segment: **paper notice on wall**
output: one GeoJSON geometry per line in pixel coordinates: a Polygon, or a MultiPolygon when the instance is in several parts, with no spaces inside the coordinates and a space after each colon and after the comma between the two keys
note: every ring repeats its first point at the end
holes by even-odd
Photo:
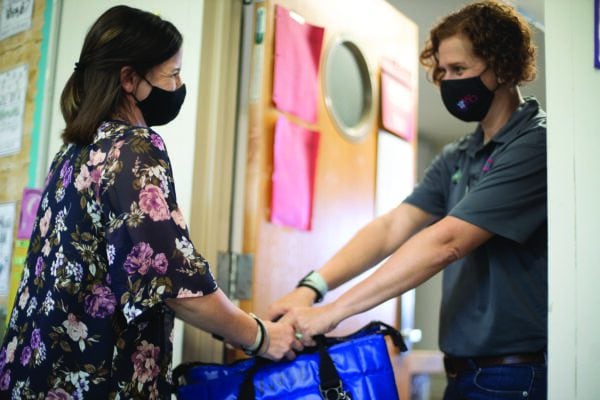
{"type": "Polygon", "coordinates": [[[409,141],[414,138],[415,122],[415,94],[410,85],[411,77],[409,71],[403,68],[398,64],[385,58],[382,62],[381,81],[381,104],[382,124],[385,129],[409,141]]]}
{"type": "Polygon", "coordinates": [[[318,72],[324,33],[324,28],[311,25],[301,20],[300,16],[280,6],[276,6],[275,35],[274,77],[273,90],[273,101],[278,109],[295,115],[310,123],[316,122],[317,112],[318,86],[318,72]]]}
{"type": "Polygon", "coordinates": [[[307,130],[289,121],[283,116],[277,120],[275,131],[274,152],[274,170],[272,178],[272,184],[271,223],[287,226],[303,230],[311,230],[314,185],[319,138],[319,133],[307,130]]]}
{"type": "Polygon", "coordinates": [[[25,102],[27,90],[28,76],[28,69],[27,65],[21,65],[17,67],[0,73],[0,157],[18,153],[21,148],[23,134],[25,102]]]}
{"type": "Polygon", "coordinates": [[[19,224],[17,232],[17,239],[30,239],[38,208],[41,200],[42,190],[33,188],[24,188],[21,206],[21,210],[19,220],[19,224]]]}
{"type": "Polygon", "coordinates": [[[10,36],[14,35],[31,28],[32,22],[32,15],[34,0],[1,0],[2,8],[0,18],[0,41],[10,36]]]}
{"type": "Polygon", "coordinates": [[[412,143],[404,140],[397,136],[385,131],[380,131],[378,135],[377,152],[376,193],[375,210],[376,216],[383,215],[399,205],[413,190],[415,182],[415,163],[414,152],[412,143]]]}
{"type": "Polygon", "coordinates": [[[8,296],[9,278],[13,240],[13,232],[15,220],[16,207],[16,203],[1,203],[0,206],[0,296],[8,296]]]}

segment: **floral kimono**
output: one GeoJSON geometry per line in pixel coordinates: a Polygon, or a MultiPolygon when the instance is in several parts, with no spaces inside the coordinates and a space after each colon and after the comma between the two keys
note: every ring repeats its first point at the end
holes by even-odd
{"type": "Polygon", "coordinates": [[[25,267],[0,354],[0,398],[25,399],[141,399],[171,398],[172,332],[175,314],[164,304],[167,298],[199,296],[211,293],[217,289],[207,263],[191,244],[185,222],[177,205],[170,162],[162,138],[151,129],[131,126],[118,121],[108,121],[99,126],[94,143],[88,146],[64,145],[56,156],[50,168],[31,239],[25,267]]]}

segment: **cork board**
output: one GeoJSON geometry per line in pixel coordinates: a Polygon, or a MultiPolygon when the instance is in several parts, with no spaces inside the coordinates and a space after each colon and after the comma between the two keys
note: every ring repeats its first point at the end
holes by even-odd
{"type": "MultiPolygon", "coordinates": [[[[14,154],[0,157],[0,203],[16,203],[15,225],[13,232],[13,243],[16,242],[16,228],[18,224],[22,196],[24,188],[30,184],[30,169],[36,168],[37,159],[31,159],[32,147],[38,144],[33,140],[34,120],[36,109],[36,95],[38,79],[40,73],[39,66],[42,53],[43,31],[46,18],[46,0],[33,0],[33,5],[31,23],[31,28],[0,40],[0,74],[26,64],[28,73],[23,120],[23,134],[19,152],[14,154]]],[[[7,300],[6,296],[1,296],[0,301],[0,324],[4,316],[7,300]]]]}
{"type": "Polygon", "coordinates": [[[41,53],[42,31],[44,20],[45,0],[34,0],[31,28],[27,30],[6,38],[0,42],[0,72],[4,72],[25,64],[28,69],[28,79],[24,113],[23,134],[20,152],[0,158],[0,202],[11,202],[18,201],[28,183],[28,174],[31,163],[37,160],[30,160],[30,152],[32,144],[32,136],[35,107],[36,85],[39,71],[38,67],[41,53]]]}

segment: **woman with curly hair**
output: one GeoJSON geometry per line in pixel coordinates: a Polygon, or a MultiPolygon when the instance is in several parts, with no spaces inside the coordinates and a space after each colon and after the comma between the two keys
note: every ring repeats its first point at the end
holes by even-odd
{"type": "Polygon", "coordinates": [[[335,328],[340,321],[402,294],[443,270],[443,291],[440,318],[439,345],[444,354],[448,384],[444,399],[464,399],[511,398],[544,399],[546,395],[547,301],[547,194],[546,171],[546,115],[535,98],[521,96],[519,85],[535,78],[535,49],[528,24],[510,5],[496,1],[482,1],[470,4],[442,19],[432,30],[420,58],[440,92],[443,102],[450,113],[461,120],[478,122],[475,131],[446,146],[427,169],[424,178],[398,207],[368,224],[324,265],[301,280],[295,289],[270,306],[270,317],[284,316],[302,336],[303,344],[312,344],[312,336],[335,328]],[[329,291],[383,261],[380,268],[332,302],[319,307],[310,307],[329,291]]]}

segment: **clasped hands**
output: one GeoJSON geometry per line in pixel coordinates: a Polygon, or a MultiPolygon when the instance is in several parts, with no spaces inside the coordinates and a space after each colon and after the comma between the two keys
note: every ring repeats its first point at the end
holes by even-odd
{"type": "Polygon", "coordinates": [[[316,346],[313,336],[327,333],[336,327],[337,323],[333,317],[332,308],[332,304],[326,304],[321,306],[313,307],[314,294],[311,290],[304,287],[298,287],[270,305],[264,319],[271,321],[277,321],[277,324],[282,324],[287,325],[293,328],[294,335],[294,339],[301,343],[302,347],[294,346],[284,355],[288,359],[295,359],[295,354],[294,350],[300,351],[305,346],[316,346]]]}

